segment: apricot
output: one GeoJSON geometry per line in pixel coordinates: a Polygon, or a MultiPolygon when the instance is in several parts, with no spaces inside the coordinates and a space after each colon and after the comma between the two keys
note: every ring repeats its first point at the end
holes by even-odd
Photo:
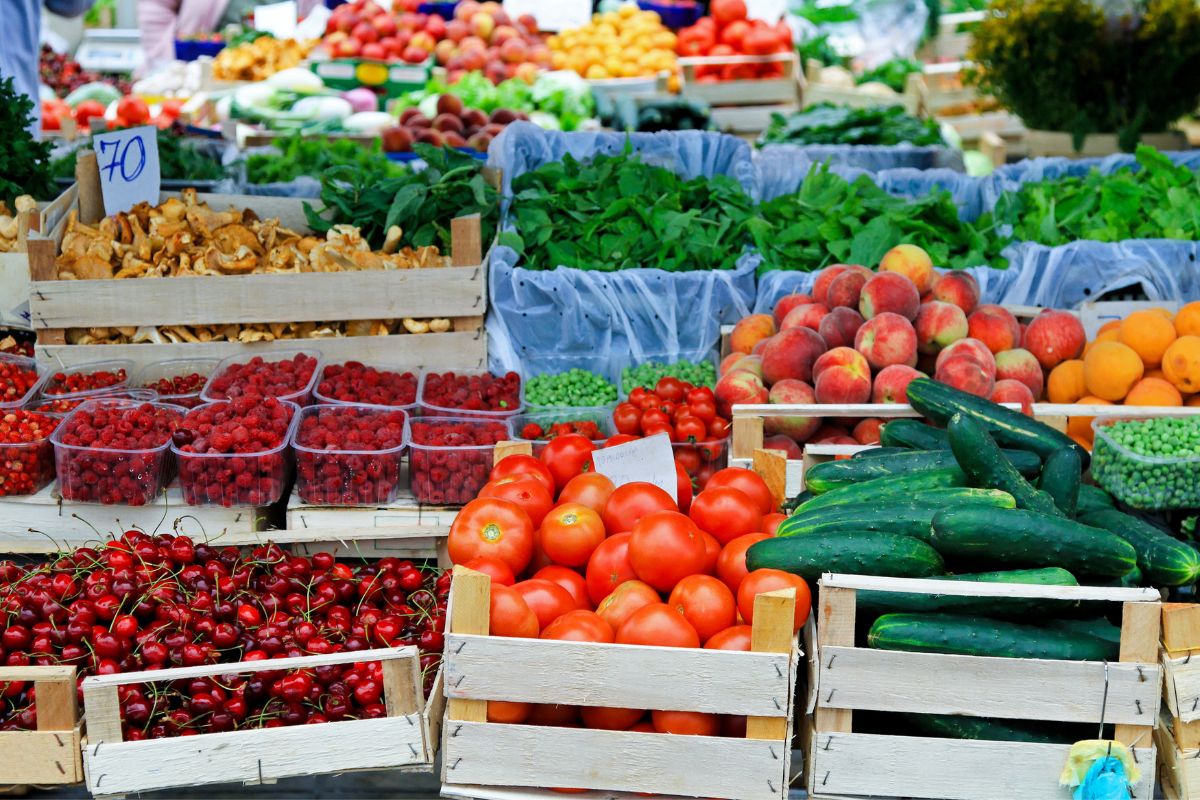
{"type": "Polygon", "coordinates": [[[1144,367],[1142,360],[1134,350],[1126,345],[1113,341],[1106,341],[1094,345],[1084,357],[1084,373],[1086,386],[1090,394],[1112,402],[1120,401],[1126,396],[1133,385],[1143,377],[1144,367]]]}

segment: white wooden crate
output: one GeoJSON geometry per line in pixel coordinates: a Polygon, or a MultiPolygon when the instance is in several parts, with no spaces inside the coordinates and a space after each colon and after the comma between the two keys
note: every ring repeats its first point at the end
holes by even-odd
{"type": "Polygon", "coordinates": [[[994,800],[1001,798],[1060,800],[1066,795],[1057,782],[1071,746],[1065,745],[864,734],[853,731],[853,711],[959,714],[975,717],[1098,723],[1103,705],[1105,722],[1115,724],[1115,738],[1131,747],[1143,774],[1132,795],[1144,799],[1153,797],[1156,758],[1152,732],[1158,717],[1161,671],[1157,663],[1160,605],[1156,590],[1013,585],[825,574],[820,583],[815,642],[806,645],[817,662],[814,711],[808,749],[807,787],[811,798],[928,798],[932,800],[994,800]],[[856,590],[868,590],[943,594],[1121,602],[1124,606],[1119,663],[1003,658],[876,650],[855,647],[856,590]]]}
{"type": "Polygon", "coordinates": [[[450,624],[446,645],[445,683],[449,704],[443,739],[443,784],[453,788],[453,797],[501,798],[497,787],[575,787],[597,790],[600,798],[627,792],[651,792],[667,795],[776,800],[787,797],[793,688],[799,656],[792,630],[794,599],[790,591],[759,596],[756,603],[752,653],[508,638],[487,636],[490,578],[456,566],[450,605],[450,624]],[[497,700],[692,711],[749,715],[746,739],[487,723],[487,700],[497,700]],[[680,674],[699,678],[680,682],[680,674]]]}
{"type": "Polygon", "coordinates": [[[0,786],[29,784],[42,785],[58,785],[78,783],[83,777],[81,757],[82,723],[77,705],[75,668],[71,666],[47,667],[0,667],[0,686],[12,681],[32,681],[36,690],[37,729],[33,731],[18,731],[0,732],[0,786]]]}
{"type": "Polygon", "coordinates": [[[683,96],[702,100],[713,106],[759,106],[777,104],[799,105],[803,77],[796,53],[783,53],[766,56],[733,56],[680,58],[678,62],[682,73],[681,92],[683,96]],[[739,64],[759,64],[763,63],[781,63],[784,69],[783,76],[779,78],[701,82],[696,80],[696,70],[700,67],[721,67],[739,64]]]}

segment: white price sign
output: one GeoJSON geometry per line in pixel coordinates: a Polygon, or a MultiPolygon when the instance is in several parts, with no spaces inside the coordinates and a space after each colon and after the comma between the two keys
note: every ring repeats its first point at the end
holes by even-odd
{"type": "Polygon", "coordinates": [[[152,125],[116,131],[95,133],[91,140],[97,159],[105,213],[111,215],[129,210],[139,202],[158,203],[161,183],[159,156],[157,146],[157,129],[152,125]]]}
{"type": "Polygon", "coordinates": [[[623,444],[598,450],[592,454],[595,471],[608,477],[617,486],[635,482],[646,482],[662,488],[677,502],[677,476],[674,458],[669,437],[664,432],[623,444]]]}

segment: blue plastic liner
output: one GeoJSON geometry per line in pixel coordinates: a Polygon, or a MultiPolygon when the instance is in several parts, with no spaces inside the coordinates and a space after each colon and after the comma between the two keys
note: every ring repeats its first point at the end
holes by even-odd
{"type": "Polygon", "coordinates": [[[918,146],[905,143],[897,145],[814,145],[768,144],[755,152],[755,160],[761,172],[770,175],[780,170],[780,162],[791,163],[800,158],[817,163],[828,162],[833,165],[852,167],[874,173],[886,170],[907,168],[923,170],[938,169],[948,169],[959,172],[964,170],[962,152],[944,146],[918,146]]]}

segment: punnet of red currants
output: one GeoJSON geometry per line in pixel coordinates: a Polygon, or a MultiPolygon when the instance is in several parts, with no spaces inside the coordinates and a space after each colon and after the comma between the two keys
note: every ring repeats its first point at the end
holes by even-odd
{"type": "Polygon", "coordinates": [[[126,385],[128,377],[127,370],[123,367],[114,369],[105,369],[66,371],[52,374],[40,391],[43,396],[77,395],[126,385]]]}
{"type": "MultiPolygon", "coordinates": [[[[209,665],[406,646],[418,646],[426,696],[431,690],[443,648],[450,577],[408,560],[385,558],[373,563],[347,563],[324,551],[309,557],[290,555],[273,543],[248,550],[197,543],[186,537],[128,531],[103,546],[80,548],[31,566],[0,560],[0,664],[16,667],[74,665],[80,677],[188,666],[209,665]]],[[[124,685],[117,689],[124,741],[385,716],[381,667],[377,662],[239,674],[235,666],[218,677],[124,685]]],[[[37,729],[36,696],[31,682],[0,683],[0,731],[37,729]]]]}
{"type": "Polygon", "coordinates": [[[302,409],[294,436],[294,446],[297,470],[296,488],[303,502],[311,504],[346,505],[385,505],[395,500],[399,489],[401,460],[406,439],[407,414],[403,410],[381,406],[355,405],[317,405],[302,409]]]}

